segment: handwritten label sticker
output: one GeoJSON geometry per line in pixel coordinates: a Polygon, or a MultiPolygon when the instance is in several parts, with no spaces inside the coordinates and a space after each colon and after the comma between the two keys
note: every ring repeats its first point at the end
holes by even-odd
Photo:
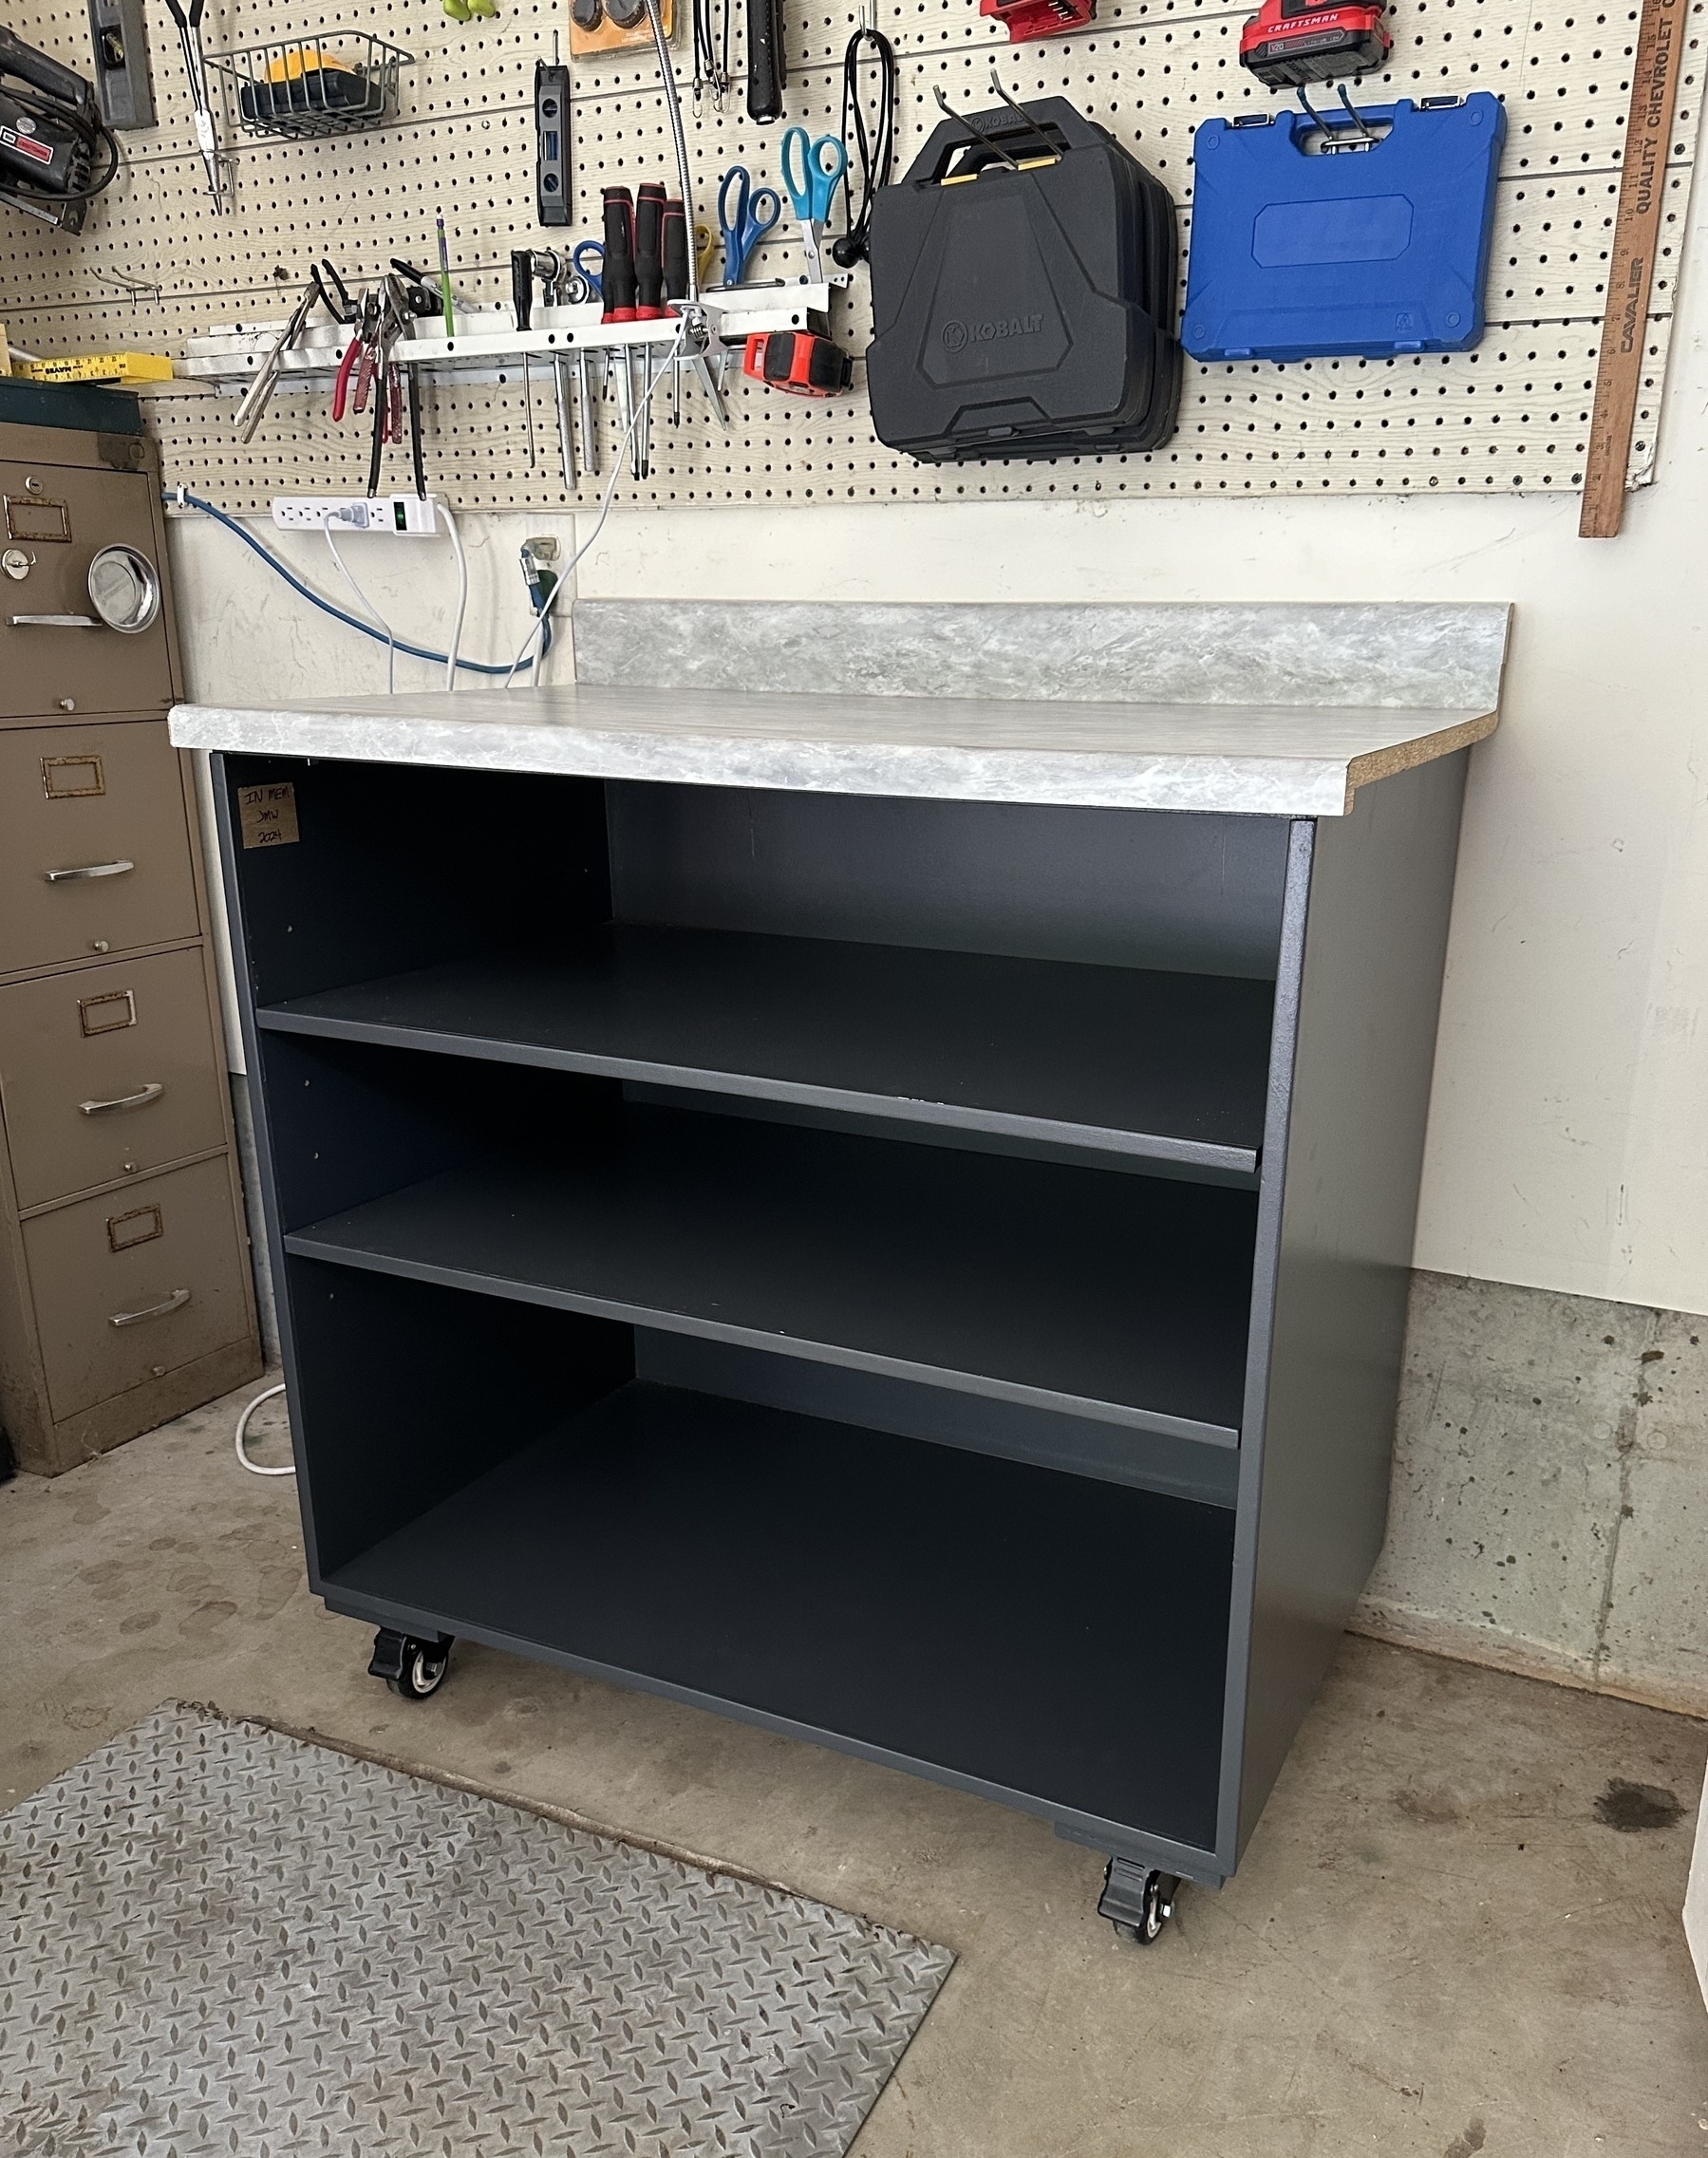
{"type": "Polygon", "coordinates": [[[238,792],[241,842],[245,850],[296,843],[300,838],[293,782],[273,782],[241,787],[238,792]]]}

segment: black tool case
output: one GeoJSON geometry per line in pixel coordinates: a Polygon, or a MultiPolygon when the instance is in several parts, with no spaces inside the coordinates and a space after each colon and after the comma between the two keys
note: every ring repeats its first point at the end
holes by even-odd
{"type": "Polygon", "coordinates": [[[1164,187],[1111,137],[1060,98],[945,121],[902,180],[875,197],[870,247],[875,327],[866,368],[874,428],[882,441],[923,461],[1055,458],[1153,450],[1175,427],[1182,361],[1175,332],[1176,247],[1173,206],[1164,187]]]}

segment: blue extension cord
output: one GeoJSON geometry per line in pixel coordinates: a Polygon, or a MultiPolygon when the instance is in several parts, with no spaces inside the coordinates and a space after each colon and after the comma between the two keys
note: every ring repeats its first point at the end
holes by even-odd
{"type": "MultiPolygon", "coordinates": [[[[163,498],[169,505],[189,507],[211,516],[232,531],[301,595],[322,610],[384,646],[389,641],[376,628],[328,601],[300,579],[283,560],[259,541],[241,522],[206,500],[177,487],[163,490],[163,498]]],[[[508,678],[516,671],[510,665],[483,663],[459,657],[458,667],[487,676],[508,678]]],[[[444,666],[448,661],[448,654],[415,646],[400,637],[391,640],[397,650],[444,666]]],[[[541,661],[551,648],[552,635],[550,617],[546,619],[540,651],[541,661]]]]}

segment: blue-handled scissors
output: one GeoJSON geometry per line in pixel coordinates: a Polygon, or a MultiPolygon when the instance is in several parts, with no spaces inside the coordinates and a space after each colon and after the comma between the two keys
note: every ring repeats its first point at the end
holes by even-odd
{"type": "Polygon", "coordinates": [[[574,247],[572,256],[572,267],[591,287],[593,296],[602,298],[602,284],[604,262],[604,249],[600,241],[583,240],[574,247]]]}
{"type": "Polygon", "coordinates": [[[781,168],[783,180],[801,229],[810,281],[824,282],[827,275],[822,249],[823,234],[832,199],[847,170],[847,150],[843,140],[827,134],[810,141],[804,128],[795,124],[784,133],[781,145],[781,168]],[[798,179],[795,166],[798,160],[800,167],[798,179]]]}
{"type": "Polygon", "coordinates": [[[742,281],[751,253],[760,239],[773,229],[781,216],[781,201],[771,188],[753,189],[749,173],[742,165],[734,165],[724,175],[720,186],[718,207],[724,259],[724,284],[731,287],[742,281]],[[734,188],[733,215],[730,201],[732,183],[734,188]]]}

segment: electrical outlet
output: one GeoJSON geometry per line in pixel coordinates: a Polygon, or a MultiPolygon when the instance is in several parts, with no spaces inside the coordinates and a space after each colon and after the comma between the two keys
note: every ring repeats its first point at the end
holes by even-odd
{"type": "Polygon", "coordinates": [[[411,537],[434,535],[439,529],[433,500],[412,495],[398,495],[380,497],[281,497],[272,499],[272,520],[277,528],[384,533],[411,537]]]}

